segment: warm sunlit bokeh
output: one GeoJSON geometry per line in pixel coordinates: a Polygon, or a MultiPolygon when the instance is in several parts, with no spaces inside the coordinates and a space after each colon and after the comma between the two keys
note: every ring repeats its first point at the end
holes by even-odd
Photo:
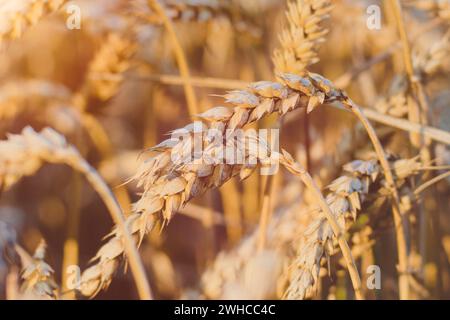
{"type": "MultiPolygon", "coordinates": [[[[449,215],[450,123],[450,1],[302,0],[0,0],[0,254],[0,299],[356,299],[450,299],[450,219],[449,215]],[[256,163],[195,163],[184,161],[195,135],[187,126],[189,141],[174,142],[169,133],[196,120],[202,134],[208,130],[268,133],[269,153],[256,156],[256,163]],[[267,176],[261,172],[275,161],[278,168],[267,176]]],[[[213,155],[226,142],[199,135],[200,144],[213,155]]],[[[236,144],[239,152],[252,152],[252,146],[236,144]]]]}

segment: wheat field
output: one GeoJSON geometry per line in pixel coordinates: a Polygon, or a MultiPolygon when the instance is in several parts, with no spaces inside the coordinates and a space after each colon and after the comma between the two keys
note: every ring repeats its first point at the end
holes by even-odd
{"type": "Polygon", "coordinates": [[[450,0],[0,0],[0,300],[170,299],[323,300],[450,299],[450,0]]]}

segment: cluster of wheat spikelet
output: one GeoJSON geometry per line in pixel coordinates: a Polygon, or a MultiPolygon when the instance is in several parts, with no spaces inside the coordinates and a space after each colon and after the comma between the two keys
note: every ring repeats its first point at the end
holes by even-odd
{"type": "MultiPolygon", "coordinates": [[[[284,296],[288,299],[303,299],[314,294],[319,276],[320,265],[323,255],[331,256],[334,251],[334,236],[327,221],[317,213],[314,218],[303,233],[303,236],[297,247],[297,257],[294,262],[289,277],[289,285],[284,296]]],[[[349,173],[334,180],[327,188],[332,192],[325,198],[344,231],[349,229],[345,222],[349,219],[355,221],[365,202],[369,192],[383,194],[385,181],[378,182],[380,169],[376,161],[362,161],[358,160],[345,165],[343,169],[349,173]],[[377,181],[381,190],[373,190],[372,186],[377,181]]],[[[398,160],[392,163],[396,176],[396,180],[399,185],[407,178],[416,175],[421,166],[420,162],[414,159],[398,160]]]]}
{"type": "Polygon", "coordinates": [[[42,239],[31,258],[24,250],[19,247],[15,247],[21,257],[23,268],[21,275],[22,281],[21,290],[21,298],[29,300],[30,299],[56,299],[58,295],[58,286],[54,279],[54,271],[51,266],[45,262],[46,246],[45,240],[44,242],[42,239]]]}
{"type": "Polygon", "coordinates": [[[54,12],[62,7],[66,1],[64,0],[19,0],[15,1],[2,2],[0,6],[0,14],[2,18],[0,22],[0,43],[5,39],[15,39],[20,37],[26,28],[35,24],[44,16],[50,13],[54,12]]]}
{"type": "Polygon", "coordinates": [[[286,14],[289,24],[287,28],[283,30],[280,36],[280,48],[275,50],[273,59],[277,72],[301,73],[308,67],[313,64],[318,62],[318,49],[320,44],[325,41],[325,36],[328,32],[328,29],[322,27],[321,23],[327,19],[332,8],[331,1],[325,0],[318,1],[310,0],[302,1],[288,1],[288,10],[286,14]]]}
{"type": "MultiPolygon", "coordinates": [[[[302,299],[313,296],[318,282],[322,259],[324,255],[329,257],[335,253],[336,240],[326,220],[315,206],[304,203],[293,203],[278,214],[271,222],[268,228],[268,247],[271,253],[283,261],[286,266],[283,270],[275,265],[270,271],[272,281],[256,267],[252,268],[250,261],[258,259],[257,242],[257,232],[253,233],[245,239],[234,249],[228,252],[222,252],[218,255],[213,264],[202,276],[201,295],[211,299],[225,299],[236,295],[238,290],[243,298],[257,299],[264,298],[283,297],[289,299],[302,299]],[[248,277],[256,282],[266,281],[266,290],[251,291],[251,286],[247,285],[246,273],[253,275],[248,277]],[[293,243],[297,243],[293,253],[291,248],[293,243]]],[[[326,198],[331,209],[344,230],[348,230],[350,225],[356,220],[358,213],[371,205],[375,198],[368,196],[374,194],[385,194],[383,178],[376,160],[355,160],[343,166],[345,173],[333,181],[328,187],[331,192],[326,198]]],[[[422,167],[416,158],[390,161],[396,173],[398,186],[402,185],[404,181],[418,173],[422,167]]]]}
{"type": "Polygon", "coordinates": [[[32,105],[35,108],[41,108],[49,102],[53,104],[69,100],[70,96],[70,92],[65,86],[55,83],[47,81],[26,79],[21,81],[17,80],[8,82],[1,87],[0,92],[0,120],[7,120],[15,117],[26,109],[28,112],[32,105]]]}
{"type": "MultiPolygon", "coordinates": [[[[438,72],[442,72],[447,61],[447,57],[450,52],[450,33],[446,33],[439,41],[433,43],[431,47],[415,47],[413,53],[413,63],[416,75],[424,81],[431,78],[438,72]]],[[[408,80],[406,75],[400,75],[395,78],[390,87],[388,96],[382,98],[376,103],[375,107],[381,112],[393,115],[397,117],[405,117],[410,109],[410,105],[415,103],[408,90],[408,80]]]]}
{"type": "Polygon", "coordinates": [[[450,5],[449,1],[445,0],[408,0],[407,3],[416,7],[420,9],[425,10],[447,21],[450,21],[450,5]]]}
{"type": "Polygon", "coordinates": [[[0,184],[3,188],[8,189],[20,179],[24,176],[33,175],[45,162],[54,163],[62,163],[77,167],[80,163],[80,156],[77,150],[69,145],[63,137],[50,129],[45,129],[39,135],[30,127],[23,129],[22,135],[10,135],[9,139],[0,143],[1,156],[0,157],[0,184]]]}
{"type": "Polygon", "coordinates": [[[122,82],[116,79],[113,81],[106,79],[96,79],[95,75],[104,73],[121,77],[130,67],[130,61],[132,56],[136,50],[136,45],[125,36],[118,33],[110,33],[102,44],[91,63],[88,71],[86,87],[87,94],[98,98],[102,100],[108,100],[116,94],[122,82]]]}
{"type": "Polygon", "coordinates": [[[9,226],[5,223],[0,221],[0,252],[4,253],[8,252],[10,256],[16,254],[20,260],[21,270],[20,275],[12,275],[11,279],[15,283],[11,283],[9,295],[11,299],[39,300],[48,299],[55,299],[58,295],[58,286],[54,279],[54,270],[44,261],[46,250],[46,243],[42,239],[31,257],[17,242],[16,232],[9,226]]]}
{"type": "MultiPolygon", "coordinates": [[[[208,159],[202,159],[201,164],[189,164],[190,156],[194,146],[193,142],[195,125],[188,125],[183,129],[192,133],[192,139],[169,139],[148,150],[157,152],[156,156],[146,159],[133,179],[138,180],[138,185],[143,187],[144,191],[139,201],[134,204],[133,209],[134,214],[127,218],[127,223],[131,228],[131,233],[136,235],[140,242],[145,234],[159,224],[163,226],[171,220],[174,212],[192,198],[199,196],[209,189],[220,186],[235,175],[239,175],[242,180],[255,170],[257,166],[233,166],[221,164],[208,164],[208,159]],[[178,161],[173,161],[172,155],[177,155],[178,161]]],[[[226,102],[234,105],[234,109],[223,107],[216,107],[198,115],[204,125],[200,132],[209,128],[213,128],[225,134],[226,130],[235,130],[259,119],[268,114],[277,112],[282,115],[296,108],[303,107],[311,111],[320,104],[346,98],[344,94],[333,86],[331,82],[317,74],[310,74],[305,77],[298,76],[291,74],[280,74],[281,82],[258,82],[250,85],[248,90],[233,91],[225,95],[226,102]]],[[[94,265],[83,274],[82,281],[88,289],[82,289],[83,293],[88,296],[97,293],[99,289],[108,285],[114,269],[118,266],[117,260],[123,250],[121,246],[120,233],[113,232],[113,237],[99,251],[95,259],[99,260],[98,264],[94,265]],[[108,272],[101,272],[104,268],[108,272]]],[[[214,149],[224,148],[216,142],[210,143],[203,141],[203,150],[208,150],[203,156],[207,157],[209,151],[213,155],[214,149]]],[[[267,165],[264,159],[258,159],[267,165]]],[[[244,150],[241,154],[249,154],[244,150]]]]}

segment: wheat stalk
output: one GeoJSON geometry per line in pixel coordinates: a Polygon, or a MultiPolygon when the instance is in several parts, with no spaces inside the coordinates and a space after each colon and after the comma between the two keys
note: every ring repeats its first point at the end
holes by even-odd
{"type": "Polygon", "coordinates": [[[126,253],[140,296],[145,299],[150,298],[151,294],[143,267],[133,241],[127,230],[124,220],[122,211],[110,189],[96,171],[81,156],[77,150],[66,142],[65,138],[52,129],[47,128],[43,129],[40,133],[36,133],[31,127],[26,127],[20,135],[9,135],[7,140],[0,142],[0,186],[7,189],[23,177],[32,175],[42,166],[44,162],[65,164],[82,173],[101,197],[109,211],[114,221],[118,226],[118,231],[121,235],[121,240],[122,250],[119,254],[126,253]]]}
{"type": "Polygon", "coordinates": [[[166,14],[161,4],[156,0],[147,0],[148,5],[162,20],[166,30],[171,40],[175,57],[177,62],[180,74],[186,81],[184,85],[184,89],[188,107],[190,115],[196,114],[198,111],[197,99],[192,85],[189,80],[190,78],[190,72],[186,57],[175,30],[171,20],[166,14]]]}
{"type": "Polygon", "coordinates": [[[18,0],[12,1],[4,0],[0,2],[0,17],[3,17],[0,21],[0,44],[5,40],[16,39],[20,38],[24,32],[25,29],[34,25],[47,15],[52,13],[60,9],[65,4],[66,0],[18,0]]]}

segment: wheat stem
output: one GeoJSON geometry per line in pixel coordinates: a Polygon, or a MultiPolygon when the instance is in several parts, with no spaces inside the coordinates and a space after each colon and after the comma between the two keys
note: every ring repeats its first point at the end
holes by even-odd
{"type": "Polygon", "coordinates": [[[121,209],[114,195],[95,170],[86,163],[88,162],[81,162],[75,166],[79,171],[83,173],[96,191],[100,196],[110,212],[115,224],[117,225],[123,237],[124,247],[138,291],[140,298],[144,300],[148,300],[152,299],[152,294],[149,286],[144,267],[139,256],[139,254],[132,238],[125,224],[125,220],[121,209]]]}
{"type": "MultiPolygon", "coordinates": [[[[410,121],[419,123],[426,124],[426,113],[428,112],[429,108],[424,89],[421,82],[415,74],[410,44],[406,33],[406,29],[403,17],[403,13],[401,4],[399,0],[390,0],[392,3],[398,31],[400,36],[402,45],[403,59],[407,75],[415,96],[419,103],[420,104],[412,103],[408,104],[408,117],[410,121]]],[[[422,153],[425,158],[429,158],[429,153],[424,146],[424,142],[420,134],[413,134],[411,137],[411,141],[416,143],[422,147],[422,153]]]]}
{"type": "Polygon", "coordinates": [[[177,36],[174,28],[172,23],[165,13],[161,5],[155,0],[148,0],[147,2],[150,8],[151,8],[160,16],[167,31],[172,42],[174,52],[181,76],[185,81],[184,85],[184,89],[190,114],[198,114],[197,99],[194,90],[190,81],[190,73],[186,58],[182,47],[177,36]]]}
{"type": "Polygon", "coordinates": [[[427,181],[418,187],[414,190],[414,195],[417,196],[426,189],[436,183],[450,176],[450,171],[448,171],[446,172],[441,174],[427,181]]]}
{"type": "Polygon", "coordinates": [[[260,252],[262,252],[266,246],[267,230],[271,214],[271,195],[275,178],[274,180],[273,175],[269,175],[266,180],[263,196],[262,206],[259,224],[259,233],[257,249],[260,252]]]}
{"type": "Polygon", "coordinates": [[[364,114],[360,107],[355,104],[351,101],[347,101],[346,103],[365,128],[367,132],[375,150],[381,166],[384,172],[388,186],[392,194],[393,202],[392,207],[397,243],[398,256],[399,264],[398,268],[399,274],[399,281],[400,299],[408,299],[409,297],[408,263],[407,234],[405,228],[406,221],[400,210],[400,199],[395,185],[395,181],[383,148],[378,138],[374,129],[364,114]]]}

